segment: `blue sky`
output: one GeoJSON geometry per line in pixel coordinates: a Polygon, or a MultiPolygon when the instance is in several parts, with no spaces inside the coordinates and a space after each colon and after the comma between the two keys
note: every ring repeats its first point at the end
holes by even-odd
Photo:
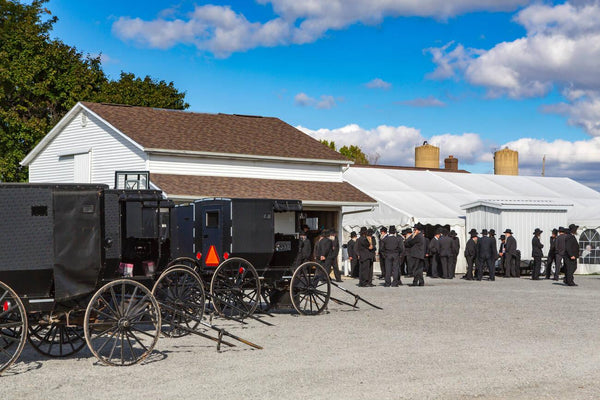
{"type": "Polygon", "coordinates": [[[413,165],[415,146],[426,140],[441,146],[442,157],[452,154],[460,159],[460,166],[473,172],[492,173],[492,150],[506,146],[519,150],[521,174],[540,175],[542,157],[546,155],[547,175],[568,176],[599,189],[600,155],[600,15],[598,0],[543,1],[515,0],[352,0],[142,1],[104,1],[100,8],[97,2],[50,0],[48,7],[59,19],[53,35],[87,54],[103,54],[103,68],[112,78],[125,71],[172,82],[186,92],[191,111],[264,115],[278,117],[315,137],[333,140],[339,145],[357,144],[381,164],[413,165]]]}

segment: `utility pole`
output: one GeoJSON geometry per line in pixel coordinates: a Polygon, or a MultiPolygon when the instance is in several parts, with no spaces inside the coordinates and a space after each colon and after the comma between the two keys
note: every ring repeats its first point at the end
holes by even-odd
{"type": "Polygon", "coordinates": [[[545,176],[545,169],[546,155],[544,155],[543,158],[542,172],[542,176],[545,176]]]}

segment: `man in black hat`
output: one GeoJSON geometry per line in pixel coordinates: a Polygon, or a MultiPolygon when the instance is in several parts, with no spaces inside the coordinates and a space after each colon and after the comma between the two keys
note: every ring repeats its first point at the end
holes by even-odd
{"type": "Polygon", "coordinates": [[[505,251],[505,265],[507,272],[504,277],[516,277],[520,276],[516,269],[521,267],[517,263],[517,259],[518,253],[516,240],[513,236],[511,229],[507,229],[503,232],[506,236],[505,251]]]}
{"type": "Polygon", "coordinates": [[[489,273],[489,280],[494,282],[495,278],[495,267],[494,263],[497,256],[497,249],[496,244],[494,239],[488,236],[488,232],[486,228],[482,230],[482,235],[478,242],[479,258],[480,265],[477,269],[477,280],[482,280],[483,273],[483,269],[487,266],[489,273]]]}
{"type": "Polygon", "coordinates": [[[565,283],[569,286],[578,286],[574,282],[574,273],[577,268],[577,260],[580,254],[579,244],[576,236],[579,226],[574,224],[570,224],[568,232],[566,235],[565,246],[565,252],[566,254],[564,259],[565,267],[565,283]]]}
{"type": "Polygon", "coordinates": [[[338,260],[339,250],[340,252],[339,240],[337,236],[337,231],[333,230],[330,230],[329,237],[332,242],[333,248],[333,256],[332,265],[335,278],[337,282],[342,282],[340,268],[339,270],[338,260]]]}
{"type": "Polygon", "coordinates": [[[559,234],[556,239],[555,244],[555,280],[558,280],[560,273],[561,269],[564,265],[564,259],[566,255],[566,235],[567,229],[563,227],[558,227],[559,234]]]}
{"type": "Polygon", "coordinates": [[[380,251],[385,258],[386,271],[384,287],[396,287],[402,284],[399,271],[399,260],[400,254],[404,249],[403,243],[396,235],[396,229],[394,225],[392,225],[389,230],[389,234],[382,239],[380,243],[380,251]]]}
{"type": "Polygon", "coordinates": [[[452,239],[449,235],[448,231],[444,229],[442,237],[440,238],[439,249],[439,254],[442,272],[442,279],[451,279],[451,268],[452,246],[452,239]]]}
{"type": "Polygon", "coordinates": [[[536,228],[533,234],[532,243],[532,255],[533,261],[532,276],[532,280],[540,280],[539,276],[541,267],[541,262],[543,255],[542,249],[544,246],[540,240],[540,236],[543,231],[538,228],[536,228]]]}
{"type": "Polygon", "coordinates": [[[315,251],[316,261],[321,264],[324,268],[328,275],[331,273],[331,269],[333,265],[334,259],[336,257],[335,252],[334,244],[331,238],[331,231],[327,230],[323,230],[321,235],[321,239],[317,242],[315,251]]]}
{"type": "Polygon", "coordinates": [[[386,275],[386,259],[384,255],[383,255],[381,243],[386,236],[388,235],[388,231],[386,227],[382,227],[381,226],[380,231],[379,244],[380,242],[379,251],[380,275],[379,274],[378,279],[384,279],[386,275]]]}
{"type": "Polygon", "coordinates": [[[477,243],[479,239],[478,237],[478,233],[475,229],[471,229],[469,233],[470,237],[466,244],[464,254],[467,264],[467,271],[463,279],[469,280],[473,280],[473,271],[474,263],[477,259],[478,256],[477,251],[477,243]]]}
{"type": "Polygon", "coordinates": [[[454,279],[455,277],[457,263],[458,255],[460,251],[460,241],[457,234],[454,230],[451,230],[449,235],[452,240],[451,252],[450,263],[449,267],[450,279],[454,279]]]}
{"type": "Polygon", "coordinates": [[[499,238],[500,242],[499,253],[498,255],[500,259],[500,267],[503,275],[506,277],[505,253],[505,247],[506,237],[503,233],[499,238]]]}
{"type": "Polygon", "coordinates": [[[361,227],[359,234],[360,236],[357,241],[355,247],[359,263],[359,282],[358,286],[363,287],[369,286],[369,275],[371,263],[371,259],[373,254],[371,251],[373,247],[367,238],[367,232],[368,232],[366,227],[361,227]]]}
{"type": "Polygon", "coordinates": [[[434,237],[430,241],[428,250],[431,261],[431,275],[430,273],[431,278],[439,278],[440,253],[440,242],[442,234],[442,228],[436,229],[434,237]]]}
{"type": "Polygon", "coordinates": [[[348,257],[350,262],[350,273],[353,278],[358,278],[359,274],[358,267],[358,259],[355,248],[356,243],[357,239],[357,233],[353,230],[350,235],[350,239],[347,244],[348,257]]]}
{"type": "MultiPolygon", "coordinates": [[[[555,241],[556,243],[556,238],[558,234],[558,229],[554,228],[550,237],[550,247],[548,253],[545,272],[545,279],[550,279],[552,274],[552,266],[555,262],[556,250],[555,241]]],[[[555,267],[554,280],[558,280],[559,271],[555,267]]]]}
{"type": "Polygon", "coordinates": [[[294,268],[296,268],[300,265],[306,262],[310,261],[312,252],[310,240],[308,239],[305,231],[301,230],[299,233],[299,247],[298,252],[293,264],[294,268]]]}
{"type": "Polygon", "coordinates": [[[404,249],[400,255],[400,274],[403,274],[407,276],[411,273],[409,273],[408,248],[405,245],[405,241],[412,232],[412,229],[408,228],[402,230],[400,238],[404,249]]]}
{"type": "Polygon", "coordinates": [[[374,263],[376,258],[377,248],[377,244],[373,229],[369,228],[367,231],[367,239],[371,245],[372,246],[371,250],[372,256],[370,263],[369,280],[368,286],[376,286],[373,284],[374,268],[374,263]]]}
{"type": "Polygon", "coordinates": [[[405,242],[405,246],[409,248],[408,253],[410,259],[413,266],[413,282],[411,286],[415,287],[418,286],[424,286],[423,270],[424,266],[425,250],[425,238],[422,232],[423,226],[419,223],[413,227],[413,232],[405,242]]]}

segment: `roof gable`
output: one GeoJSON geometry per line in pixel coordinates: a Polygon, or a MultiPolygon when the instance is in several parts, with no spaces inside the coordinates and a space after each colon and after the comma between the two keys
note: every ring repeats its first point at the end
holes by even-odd
{"type": "Polygon", "coordinates": [[[146,151],[154,149],[194,152],[223,153],[255,156],[311,159],[353,163],[340,154],[288,124],[277,118],[221,114],[212,114],[98,103],[82,102],[82,104],[104,120],[137,143],[143,146],[146,151]]]}

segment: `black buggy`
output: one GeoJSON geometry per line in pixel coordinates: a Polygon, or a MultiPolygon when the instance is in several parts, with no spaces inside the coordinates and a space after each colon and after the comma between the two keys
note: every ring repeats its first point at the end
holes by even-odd
{"type": "Polygon", "coordinates": [[[108,365],[130,365],[140,362],[152,352],[160,334],[173,337],[193,333],[232,346],[221,339],[224,334],[254,347],[259,347],[202,321],[205,304],[204,286],[200,277],[185,265],[169,264],[171,240],[170,220],[173,203],[163,198],[162,192],[153,190],[109,190],[106,185],[54,184],[0,184],[0,191],[0,292],[0,373],[18,359],[27,339],[38,352],[53,357],[63,357],[76,353],[86,345],[99,360],[108,365]],[[196,329],[200,324],[219,331],[218,340],[196,329]]]}
{"type": "Polygon", "coordinates": [[[184,263],[196,270],[207,284],[207,291],[215,311],[223,316],[241,319],[252,315],[257,309],[267,311],[275,307],[292,307],[299,313],[305,315],[321,314],[326,308],[330,299],[339,304],[345,304],[356,308],[357,301],[363,299],[332,282],[327,271],[318,263],[309,261],[298,265],[295,261],[299,246],[298,233],[303,203],[297,200],[206,198],[189,204],[176,206],[172,213],[172,242],[171,251],[176,263],[184,263]],[[331,296],[332,285],[354,296],[356,303],[350,304],[331,296]]]}

